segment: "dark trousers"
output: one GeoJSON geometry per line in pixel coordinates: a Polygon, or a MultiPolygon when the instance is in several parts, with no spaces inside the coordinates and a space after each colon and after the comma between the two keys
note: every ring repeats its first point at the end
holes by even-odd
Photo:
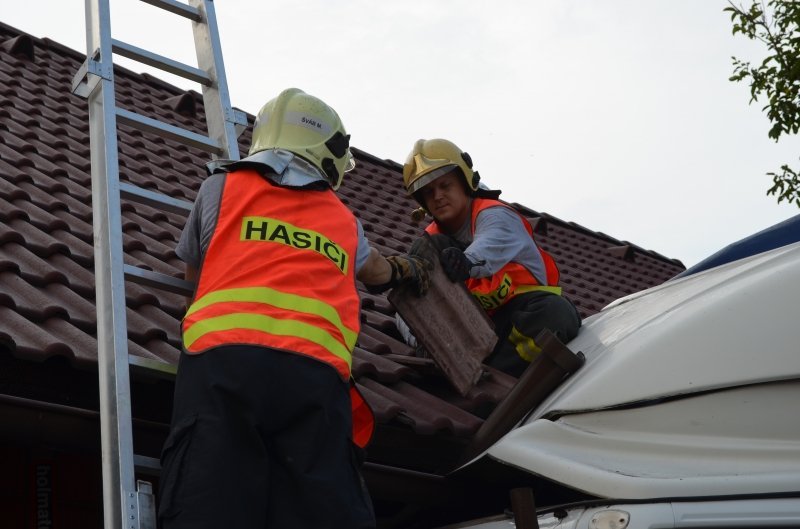
{"type": "Polygon", "coordinates": [[[535,342],[536,336],[544,329],[551,330],[564,344],[576,337],[581,324],[581,319],[577,310],[569,300],[561,296],[544,292],[529,292],[513,298],[492,315],[496,334],[500,339],[494,350],[485,363],[514,376],[520,376],[540,350],[535,342]]]}
{"type": "Polygon", "coordinates": [[[375,524],[372,506],[358,469],[356,448],[351,441],[352,422],[348,388],[333,367],[304,356],[260,347],[228,346],[214,349],[199,355],[182,355],[176,383],[172,427],[163,450],[159,516],[163,528],[310,529],[374,528],[375,524]]]}

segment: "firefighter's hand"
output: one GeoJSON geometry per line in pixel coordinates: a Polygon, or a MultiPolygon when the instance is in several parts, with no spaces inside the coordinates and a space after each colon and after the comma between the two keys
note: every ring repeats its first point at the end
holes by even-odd
{"type": "Polygon", "coordinates": [[[416,288],[417,295],[422,296],[427,292],[430,282],[430,272],[433,267],[432,263],[427,259],[418,255],[405,255],[390,256],[386,258],[392,268],[392,275],[390,283],[393,286],[404,283],[412,283],[416,288]]]}
{"type": "Polygon", "coordinates": [[[470,270],[475,264],[470,261],[460,249],[453,247],[449,247],[441,251],[440,256],[440,260],[443,270],[450,280],[454,282],[463,282],[470,278],[470,270]]]}

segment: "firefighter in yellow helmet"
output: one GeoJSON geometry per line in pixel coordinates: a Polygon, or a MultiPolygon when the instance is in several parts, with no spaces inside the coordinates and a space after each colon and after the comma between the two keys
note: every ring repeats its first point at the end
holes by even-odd
{"type": "Polygon", "coordinates": [[[512,208],[498,200],[499,191],[491,191],[480,186],[480,175],[474,170],[471,157],[452,142],[444,139],[420,140],[416,142],[403,167],[404,187],[434,219],[425,229],[438,249],[443,269],[452,281],[462,281],[492,319],[499,339],[498,345],[485,363],[518,377],[541,350],[534,340],[543,329],[549,329],[565,343],[575,337],[581,324],[580,315],[572,303],[560,294],[558,269],[553,258],[535,243],[530,223],[512,208]]]}
{"type": "Polygon", "coordinates": [[[182,324],[183,349],[176,384],[171,431],[164,447],[159,518],[164,529],[209,527],[298,528],[303,527],[372,528],[375,524],[371,503],[358,472],[358,453],[368,442],[374,426],[372,412],[351,381],[352,355],[360,325],[360,305],[355,279],[382,290],[403,282],[414,284],[421,295],[427,287],[429,263],[415,256],[381,256],[366,240],[360,223],[334,193],[353,164],[348,136],[337,113],[322,100],[291,87],[264,105],[256,119],[249,156],[240,161],[212,162],[175,252],[186,264],[186,278],[195,283],[195,292],[182,324]]]}

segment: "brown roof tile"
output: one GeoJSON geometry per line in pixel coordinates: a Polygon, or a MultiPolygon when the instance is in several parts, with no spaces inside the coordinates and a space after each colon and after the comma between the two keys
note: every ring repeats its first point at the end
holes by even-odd
{"type": "Polygon", "coordinates": [[[356,347],[353,356],[352,372],[354,377],[358,379],[364,376],[368,376],[382,382],[397,382],[402,378],[413,374],[411,369],[390,359],[387,355],[378,355],[360,347],[356,347]]]}

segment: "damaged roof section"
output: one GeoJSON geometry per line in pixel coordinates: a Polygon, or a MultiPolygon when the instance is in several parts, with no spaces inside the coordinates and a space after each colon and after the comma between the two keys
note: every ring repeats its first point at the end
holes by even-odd
{"type": "MultiPolygon", "coordinates": [[[[0,337],[0,350],[22,359],[36,361],[62,357],[78,369],[93,369],[97,359],[88,115],[86,100],[71,94],[71,81],[85,57],[52,41],[32,37],[0,23],[0,337]]],[[[362,301],[362,329],[354,355],[353,374],[379,419],[379,430],[372,453],[395,458],[402,450],[389,450],[403,437],[409,450],[444,437],[466,443],[484,422],[480,410],[500,402],[517,380],[487,368],[475,385],[461,395],[430,358],[420,358],[404,342],[395,325],[395,310],[384,295],[372,295],[359,284],[362,301]]],[[[684,269],[680,263],[631,245],[621,257],[608,249],[629,244],[523,206],[511,204],[535,224],[537,241],[558,260],[564,291],[586,318],[617,298],[661,283],[684,269]]],[[[338,194],[360,219],[372,244],[385,254],[405,253],[426,225],[410,219],[416,204],[404,195],[400,165],[353,148],[358,164],[345,180],[338,194]]],[[[120,180],[192,202],[204,178],[205,153],[123,126],[119,127],[120,180]]],[[[184,307],[184,298],[128,283],[126,297],[131,355],[174,365],[179,357],[179,323],[184,307]]],[[[186,217],[123,201],[123,243],[126,263],[181,278],[184,267],[174,250],[186,217]]],[[[118,68],[115,74],[118,106],[197,132],[205,130],[202,98],[197,93],[180,90],[154,78],[118,68]]],[[[250,129],[239,140],[243,151],[250,141],[250,129]]]]}
{"type": "Polygon", "coordinates": [[[430,287],[425,296],[421,297],[410,286],[401,286],[390,292],[388,298],[410,329],[426,355],[430,355],[461,396],[466,396],[482,377],[483,360],[493,351],[497,340],[493,325],[485,312],[462,284],[454,284],[446,277],[439,264],[435,248],[427,237],[422,239],[420,244],[415,244],[414,253],[428,259],[433,265],[430,275],[430,287]]]}

